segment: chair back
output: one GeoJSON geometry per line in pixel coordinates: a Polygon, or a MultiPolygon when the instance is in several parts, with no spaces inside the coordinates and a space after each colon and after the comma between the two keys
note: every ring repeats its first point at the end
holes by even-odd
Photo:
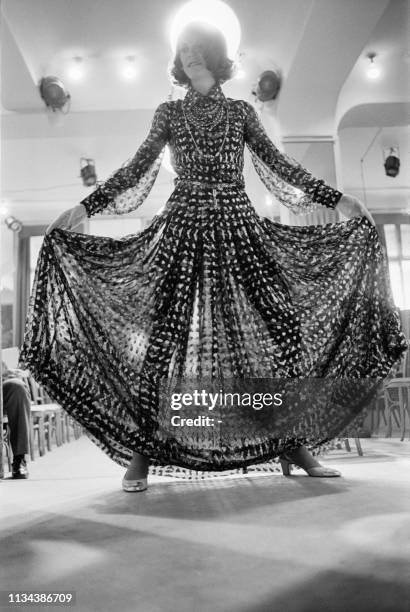
{"type": "Polygon", "coordinates": [[[42,392],[41,386],[36,382],[34,378],[30,375],[29,377],[28,375],[28,384],[30,392],[31,399],[34,404],[43,404],[44,402],[44,398],[42,392]]]}
{"type": "Polygon", "coordinates": [[[408,349],[404,355],[403,360],[402,369],[403,377],[410,378],[410,341],[408,341],[408,349]]]}

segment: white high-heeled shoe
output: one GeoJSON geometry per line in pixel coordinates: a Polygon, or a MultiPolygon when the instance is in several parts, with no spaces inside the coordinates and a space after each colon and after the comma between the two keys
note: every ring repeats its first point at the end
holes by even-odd
{"type": "Polygon", "coordinates": [[[292,459],[288,454],[284,454],[278,458],[282,469],[283,475],[287,476],[291,476],[291,466],[295,465],[299,467],[305,471],[309,476],[314,477],[341,477],[341,472],[332,468],[321,466],[313,466],[309,468],[304,466],[302,460],[299,464],[295,459],[292,459]]]}

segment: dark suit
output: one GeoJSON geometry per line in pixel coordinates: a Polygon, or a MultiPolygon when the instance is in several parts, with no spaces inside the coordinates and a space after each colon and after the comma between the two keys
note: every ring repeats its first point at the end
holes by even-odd
{"type": "Polygon", "coordinates": [[[30,398],[28,390],[23,380],[15,376],[12,372],[3,370],[3,384],[2,388],[4,413],[8,418],[10,433],[10,440],[13,456],[29,454],[29,442],[30,398]]]}

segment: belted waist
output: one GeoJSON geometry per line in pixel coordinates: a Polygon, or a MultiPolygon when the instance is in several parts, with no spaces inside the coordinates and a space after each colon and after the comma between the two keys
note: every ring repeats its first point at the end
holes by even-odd
{"type": "Polygon", "coordinates": [[[174,185],[176,186],[181,184],[185,184],[199,187],[223,190],[230,187],[235,187],[244,188],[244,181],[240,180],[232,182],[221,182],[211,183],[203,181],[192,179],[180,177],[176,177],[174,180],[174,185]]]}

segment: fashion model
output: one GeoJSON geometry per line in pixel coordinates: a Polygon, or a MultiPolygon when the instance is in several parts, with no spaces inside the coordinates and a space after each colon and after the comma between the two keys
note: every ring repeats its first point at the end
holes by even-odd
{"type": "Polygon", "coordinates": [[[39,256],[20,361],[111,458],[128,469],[122,483],[124,491],[145,491],[149,466],[173,466],[174,470],[217,471],[241,469],[279,459],[285,475],[293,463],[315,477],[340,477],[340,472],[321,466],[312,452],[339,434],[361,413],[378,383],[346,393],[347,381],[380,380],[389,375],[407,347],[391,295],[385,257],[370,213],[360,201],[329,186],[280,151],[271,143],[251,103],[225,97],[221,85],[233,75],[233,63],[227,56],[225,40],[219,30],[193,22],[180,34],[171,73],[174,82],[187,88],[185,99],[160,103],[155,112],[149,134],[135,155],[79,204],[61,215],[48,229],[39,256]],[[117,239],[96,237],[71,231],[85,218],[103,211],[121,215],[135,210],[146,198],[156,178],[167,143],[176,175],[174,191],[146,230],[117,239]],[[323,226],[298,227],[278,224],[257,214],[244,189],[243,167],[245,145],[249,150],[260,178],[282,203],[299,213],[321,206],[339,210],[348,220],[323,226]],[[267,380],[288,394],[287,401],[259,410],[257,406],[221,403],[210,417],[210,405],[187,402],[192,420],[170,404],[168,390],[191,384],[199,394],[226,388],[258,391],[255,381],[268,392],[267,380]],[[314,391],[291,393],[286,382],[323,381],[314,391]],[[326,383],[344,380],[343,393],[326,383]]]}

